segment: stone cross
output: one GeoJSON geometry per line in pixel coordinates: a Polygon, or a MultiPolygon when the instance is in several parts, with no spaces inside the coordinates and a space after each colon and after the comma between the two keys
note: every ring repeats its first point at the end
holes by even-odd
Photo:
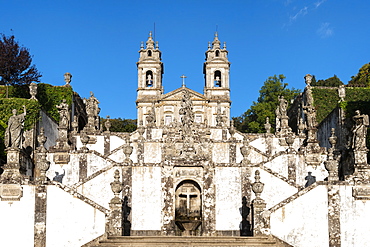
{"type": "Polygon", "coordinates": [[[190,211],[190,201],[191,197],[197,197],[198,195],[198,193],[192,191],[193,187],[184,187],[181,189],[181,193],[178,195],[181,197],[186,197],[187,205],[187,215],[189,215],[190,211]]]}

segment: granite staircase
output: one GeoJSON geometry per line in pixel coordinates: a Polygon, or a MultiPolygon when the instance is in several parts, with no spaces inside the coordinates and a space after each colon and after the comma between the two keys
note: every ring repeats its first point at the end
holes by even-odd
{"type": "Polygon", "coordinates": [[[274,239],[270,239],[266,237],[198,237],[174,237],[152,236],[114,236],[107,239],[101,240],[98,245],[93,245],[93,247],[123,247],[127,246],[144,247],[170,247],[168,246],[174,247],[178,246],[189,247],[219,247],[223,246],[242,247],[268,247],[273,246],[277,247],[290,246],[278,242],[274,239]]]}

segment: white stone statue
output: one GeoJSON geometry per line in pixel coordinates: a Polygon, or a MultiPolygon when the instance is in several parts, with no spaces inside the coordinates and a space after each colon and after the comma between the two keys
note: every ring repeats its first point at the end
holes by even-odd
{"type": "Polygon", "coordinates": [[[356,110],[356,115],[352,118],[355,122],[355,124],[353,128],[352,147],[355,150],[366,150],[366,142],[367,128],[369,125],[369,116],[365,114],[361,115],[359,110],[356,110]]]}
{"type": "Polygon", "coordinates": [[[6,147],[16,148],[20,148],[22,147],[23,133],[23,129],[26,113],[26,108],[23,104],[24,113],[17,115],[17,110],[13,108],[13,115],[9,118],[8,122],[8,126],[5,132],[5,143],[6,147]]]}

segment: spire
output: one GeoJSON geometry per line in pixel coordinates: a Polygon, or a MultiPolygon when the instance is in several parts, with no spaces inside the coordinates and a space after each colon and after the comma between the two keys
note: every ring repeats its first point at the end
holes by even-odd
{"type": "Polygon", "coordinates": [[[221,43],[218,38],[218,32],[215,32],[215,36],[213,41],[212,44],[213,49],[220,49],[220,45],[221,43]]]}
{"type": "Polygon", "coordinates": [[[149,49],[154,49],[154,42],[152,37],[152,33],[150,30],[148,40],[146,42],[146,48],[149,49]]]}

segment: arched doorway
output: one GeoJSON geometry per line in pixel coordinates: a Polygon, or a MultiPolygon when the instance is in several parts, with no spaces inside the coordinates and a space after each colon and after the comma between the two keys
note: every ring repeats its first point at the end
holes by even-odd
{"type": "Polygon", "coordinates": [[[192,180],[184,180],[177,185],[175,195],[175,222],[176,224],[182,232],[182,235],[188,236],[191,235],[197,235],[197,230],[201,223],[202,219],[201,214],[202,216],[201,207],[202,209],[201,201],[201,189],[198,183],[192,180]]]}

